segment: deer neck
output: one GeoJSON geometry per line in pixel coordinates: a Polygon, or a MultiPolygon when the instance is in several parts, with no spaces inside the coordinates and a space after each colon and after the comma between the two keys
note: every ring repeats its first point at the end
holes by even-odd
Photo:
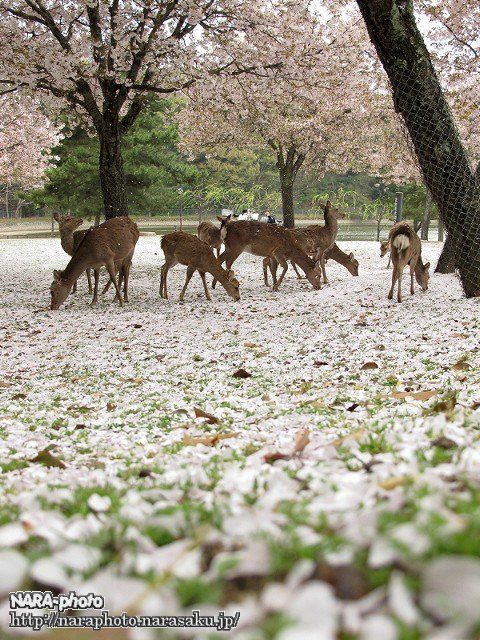
{"type": "Polygon", "coordinates": [[[68,255],[72,256],[74,252],[74,242],[73,231],[63,229],[65,230],[60,230],[61,245],[63,249],[68,255]]]}
{"type": "Polygon", "coordinates": [[[224,286],[230,282],[228,276],[228,272],[219,264],[213,261],[208,267],[207,271],[213,276],[213,278],[217,280],[224,286]]]}
{"type": "Polygon", "coordinates": [[[62,274],[62,280],[66,283],[73,285],[85,270],[91,266],[87,257],[82,251],[80,254],[77,251],[74,256],[73,256],[65,269],[62,274]]]}
{"type": "Polygon", "coordinates": [[[325,213],[325,224],[324,228],[327,233],[332,237],[336,237],[338,230],[338,219],[333,215],[329,213],[325,213]]]}
{"type": "Polygon", "coordinates": [[[302,250],[298,247],[294,247],[292,251],[292,257],[295,263],[306,273],[312,270],[315,265],[315,261],[311,258],[302,250]]]}

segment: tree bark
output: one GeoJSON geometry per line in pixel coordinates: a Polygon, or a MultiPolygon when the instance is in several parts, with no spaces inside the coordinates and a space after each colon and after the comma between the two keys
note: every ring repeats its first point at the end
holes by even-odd
{"type": "Polygon", "coordinates": [[[121,150],[121,140],[119,128],[118,118],[114,117],[110,117],[104,120],[103,125],[99,132],[100,146],[99,168],[100,174],[100,181],[103,197],[105,218],[108,219],[119,216],[128,216],[127,190],[121,150]]]}
{"type": "Polygon", "coordinates": [[[453,240],[449,234],[448,234],[435,270],[435,272],[444,274],[449,273],[455,272],[455,246],[453,240]]]}
{"type": "Polygon", "coordinates": [[[273,147],[277,150],[277,167],[279,171],[279,176],[282,200],[283,226],[287,228],[294,228],[295,224],[294,207],[294,184],[299,170],[305,159],[305,155],[298,152],[294,146],[289,147],[285,153],[281,145],[273,147]]]}
{"type": "Polygon", "coordinates": [[[416,25],[412,0],[357,0],[369,34],[392,86],[395,109],[403,118],[409,133],[427,186],[439,210],[452,243],[458,250],[456,261],[466,296],[480,296],[480,191],[474,172],[462,143],[423,39],[416,25]]]}
{"type": "Polygon", "coordinates": [[[430,193],[428,188],[426,192],[426,197],[424,215],[422,223],[421,232],[421,239],[427,241],[428,241],[428,235],[430,223],[431,215],[431,207],[432,201],[430,193]]]}

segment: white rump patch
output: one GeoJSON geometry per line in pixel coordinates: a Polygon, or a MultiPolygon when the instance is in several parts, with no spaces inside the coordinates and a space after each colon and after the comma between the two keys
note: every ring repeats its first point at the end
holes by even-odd
{"type": "Polygon", "coordinates": [[[394,238],[393,243],[392,243],[395,248],[400,251],[406,250],[410,245],[410,242],[408,236],[403,234],[400,234],[394,238]]]}

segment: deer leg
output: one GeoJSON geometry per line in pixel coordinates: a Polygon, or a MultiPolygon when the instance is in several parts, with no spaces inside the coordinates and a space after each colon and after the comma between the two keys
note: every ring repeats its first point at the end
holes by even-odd
{"type": "Polygon", "coordinates": [[[302,277],[295,263],[296,262],[290,261],[294,271],[296,274],[298,279],[302,279],[302,277]]]}
{"type": "Polygon", "coordinates": [[[277,276],[278,264],[277,260],[273,257],[271,257],[270,260],[270,270],[272,277],[272,284],[275,285],[277,281],[277,276]]]}
{"type": "Polygon", "coordinates": [[[200,277],[201,277],[204,289],[204,290],[207,300],[211,301],[212,299],[208,289],[205,274],[205,272],[201,271],[199,271],[200,277]]]}
{"type": "Polygon", "coordinates": [[[129,260],[124,266],[124,300],[125,302],[129,302],[128,288],[129,284],[129,278],[131,263],[129,260]]]}
{"type": "Polygon", "coordinates": [[[279,255],[275,256],[275,260],[279,263],[282,268],[283,269],[277,282],[273,285],[273,289],[274,291],[278,291],[278,289],[282,282],[288,270],[288,265],[287,261],[282,257],[284,256],[277,256],[279,255]]]}
{"type": "Polygon", "coordinates": [[[116,291],[116,295],[114,300],[118,300],[121,307],[124,303],[121,291],[119,285],[117,281],[115,270],[115,265],[113,261],[107,263],[106,266],[110,276],[110,278],[114,285],[116,291]]]}
{"type": "Polygon", "coordinates": [[[391,251],[389,254],[389,258],[387,266],[387,269],[389,269],[391,265],[391,258],[392,260],[391,251]]]}
{"type": "Polygon", "coordinates": [[[270,261],[270,257],[265,257],[263,260],[263,268],[264,282],[265,286],[269,287],[268,276],[268,267],[271,265],[270,261]]]}
{"type": "Polygon", "coordinates": [[[392,275],[392,282],[390,290],[388,295],[388,299],[390,300],[394,297],[393,296],[395,285],[397,278],[397,268],[394,264],[392,275]]]}
{"type": "Polygon", "coordinates": [[[410,291],[411,295],[414,295],[414,282],[415,268],[416,264],[414,265],[411,261],[410,266],[410,277],[411,281],[410,286],[410,291]]]}
{"type": "Polygon", "coordinates": [[[320,262],[322,273],[324,285],[325,284],[329,283],[328,282],[325,265],[326,265],[325,255],[325,251],[320,258],[320,262]]]}
{"type": "Polygon", "coordinates": [[[91,295],[93,291],[92,284],[91,273],[91,269],[87,269],[86,272],[87,279],[88,283],[88,290],[90,295],[91,295]]]}
{"type": "Polygon", "coordinates": [[[99,283],[100,269],[94,269],[94,281],[93,298],[91,304],[91,305],[95,305],[97,303],[98,299],[98,287],[99,283]]]}
{"type": "Polygon", "coordinates": [[[160,296],[165,299],[168,299],[167,288],[167,276],[169,268],[169,267],[166,262],[165,262],[161,269],[160,292],[160,296]]]}
{"type": "Polygon", "coordinates": [[[72,293],[76,293],[77,291],[77,281],[75,281],[75,284],[74,282],[72,293]]]}
{"type": "Polygon", "coordinates": [[[403,267],[399,265],[398,270],[398,298],[397,296],[398,302],[402,302],[401,283],[402,283],[403,271],[403,267]]]}
{"type": "MultiPolygon", "coordinates": [[[[117,271],[118,275],[118,288],[121,292],[122,285],[124,282],[124,268],[123,264],[122,264],[117,271]]],[[[118,300],[118,295],[116,294],[114,298],[114,302],[118,300]]]]}
{"type": "Polygon", "coordinates": [[[183,303],[185,293],[187,289],[189,283],[196,269],[192,266],[189,265],[187,268],[187,271],[185,283],[183,288],[180,294],[180,298],[179,298],[183,303]]]}

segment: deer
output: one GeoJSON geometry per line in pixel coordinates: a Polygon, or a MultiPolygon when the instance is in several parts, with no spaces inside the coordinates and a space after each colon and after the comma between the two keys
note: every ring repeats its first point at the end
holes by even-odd
{"type": "MultiPolygon", "coordinates": [[[[83,223],[83,219],[75,216],[62,216],[56,213],[54,213],[53,217],[59,226],[61,245],[63,249],[69,256],[73,256],[76,249],[87,231],[85,230],[77,230],[83,223]]],[[[86,272],[88,284],[89,294],[92,294],[93,290],[91,276],[91,271],[89,268],[86,272]]],[[[72,289],[74,293],[78,290],[76,281],[72,289]]]]}
{"type": "Polygon", "coordinates": [[[162,236],[161,247],[165,256],[165,262],[161,268],[160,295],[163,299],[168,299],[167,284],[167,277],[169,269],[178,264],[187,266],[186,280],[179,299],[183,302],[188,285],[194,273],[198,271],[203,284],[205,295],[208,301],[212,300],[206,281],[205,274],[210,273],[214,279],[220,282],[230,297],[236,301],[240,300],[239,283],[231,269],[225,270],[209,246],[196,236],[183,232],[178,231],[162,236]]]}
{"type": "MultiPolygon", "coordinates": [[[[352,276],[359,276],[359,263],[352,252],[346,253],[335,243],[332,248],[327,252],[326,257],[327,261],[331,259],[342,265],[349,271],[352,276]]],[[[276,280],[276,268],[278,265],[272,260],[264,259],[264,279],[268,287],[268,275],[265,268],[269,267],[274,281],[276,280]]],[[[308,244],[303,244],[300,233],[304,229],[294,229],[289,231],[294,233],[298,241],[306,252],[311,256],[315,256],[315,250],[311,250],[308,244]]],[[[290,262],[296,274],[298,279],[302,278],[294,262],[290,262]]]]}
{"type": "MultiPolygon", "coordinates": [[[[216,257],[218,258],[221,249],[222,241],[220,233],[220,228],[216,226],[213,222],[209,221],[203,221],[198,224],[197,233],[199,239],[209,245],[212,249],[216,249],[216,257]]],[[[224,218],[217,216],[217,218],[221,223],[224,218]]]]}
{"type": "MultiPolygon", "coordinates": [[[[219,257],[220,264],[225,262],[227,270],[231,268],[235,260],[244,252],[274,260],[281,265],[283,270],[278,280],[273,285],[273,290],[277,292],[288,269],[288,260],[292,261],[303,270],[312,287],[317,290],[321,288],[321,272],[313,259],[309,256],[291,233],[283,227],[262,222],[246,220],[232,221],[228,217],[222,221],[221,236],[226,249],[219,257]]],[[[212,287],[216,284],[214,280],[212,287]]]]}
{"type": "Polygon", "coordinates": [[[409,264],[411,281],[410,290],[412,296],[414,293],[414,278],[416,278],[417,282],[423,291],[427,291],[429,280],[429,271],[430,263],[423,264],[421,256],[422,247],[420,238],[410,225],[405,223],[398,223],[390,232],[389,239],[393,266],[392,283],[388,296],[389,301],[393,298],[395,283],[398,282],[398,302],[402,302],[401,283],[404,268],[409,264]]]}
{"type": "MultiPolygon", "coordinates": [[[[343,213],[333,207],[330,201],[327,201],[326,205],[321,205],[324,211],[325,225],[310,225],[301,229],[292,229],[288,231],[293,234],[298,242],[306,253],[314,256],[316,262],[319,262],[321,268],[324,283],[327,284],[328,280],[326,273],[325,264],[329,256],[335,259],[334,255],[339,255],[340,250],[335,242],[338,231],[338,220],[346,217],[343,213]],[[334,247],[338,247],[331,256],[334,247]]],[[[354,259],[352,253],[348,259],[343,261],[344,265],[349,269],[351,273],[358,275],[358,261],[354,259]]],[[[270,267],[273,280],[276,281],[276,265],[274,260],[270,260],[270,267]]],[[[264,279],[267,280],[266,261],[264,261],[264,279]]],[[[291,263],[298,277],[299,276],[295,263],[291,263]]]]}
{"type": "Polygon", "coordinates": [[[85,234],[64,271],[54,270],[53,274],[54,278],[50,288],[51,296],[51,310],[58,310],[68,296],[74,284],[78,278],[86,269],[94,269],[94,287],[92,305],[97,304],[100,267],[105,266],[115,287],[116,293],[114,300],[118,300],[120,306],[129,301],[128,292],[129,276],[132,259],[139,236],[138,226],[131,220],[127,216],[111,218],[97,227],[90,228],[85,234]],[[124,298],[121,292],[122,280],[124,285],[124,298]],[[117,283],[116,269],[120,270],[117,283]]]}

